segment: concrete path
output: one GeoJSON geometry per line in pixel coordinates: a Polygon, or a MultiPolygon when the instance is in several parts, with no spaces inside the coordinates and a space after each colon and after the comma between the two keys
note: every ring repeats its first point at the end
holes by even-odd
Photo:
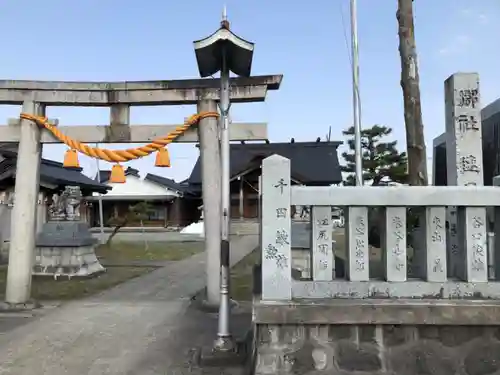
{"type": "MultiPolygon", "coordinates": [[[[69,303],[36,320],[10,331],[0,336],[0,374],[30,375],[35,374],[78,374],[87,375],[114,374],[135,375],[234,374],[242,370],[202,369],[193,366],[191,355],[193,348],[200,345],[209,345],[215,337],[216,327],[216,315],[199,312],[190,305],[190,297],[204,287],[205,276],[204,265],[206,256],[202,253],[181,261],[174,262],[145,276],[135,279],[87,300],[69,303]]],[[[244,236],[232,239],[232,264],[236,263],[258,246],[258,236],[244,236]]],[[[233,323],[240,327],[239,320],[248,320],[245,314],[235,316],[233,323]]]]}

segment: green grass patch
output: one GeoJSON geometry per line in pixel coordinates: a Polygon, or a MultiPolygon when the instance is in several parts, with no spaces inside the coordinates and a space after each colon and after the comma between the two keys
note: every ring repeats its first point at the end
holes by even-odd
{"type": "MultiPolygon", "coordinates": [[[[204,242],[151,242],[146,245],[144,242],[121,242],[117,241],[112,243],[110,247],[102,245],[96,249],[96,253],[102,263],[107,264],[105,272],[90,278],[79,278],[55,280],[51,277],[39,276],[34,277],[32,281],[32,298],[40,301],[55,300],[73,300],[91,296],[129,280],[146,274],[157,268],[153,266],[136,264],[142,261],[152,262],[175,261],[187,258],[204,250],[204,242]]],[[[7,267],[3,265],[0,269],[0,298],[5,298],[7,267]]]]}
{"type": "MultiPolygon", "coordinates": [[[[32,299],[43,301],[52,300],[72,300],[90,296],[115,286],[129,280],[148,273],[155,269],[154,267],[107,267],[107,271],[92,278],[80,279],[73,278],[69,280],[67,279],[54,280],[54,278],[37,276],[32,278],[32,299]]],[[[4,298],[6,284],[7,268],[8,267],[4,266],[0,268],[0,298],[4,298]]]]}
{"type": "Polygon", "coordinates": [[[184,259],[201,252],[204,250],[204,241],[194,242],[149,242],[147,245],[143,242],[127,242],[113,241],[111,246],[101,245],[96,249],[96,253],[99,258],[106,263],[110,264],[114,263],[122,263],[142,261],[176,261],[184,259]]]}
{"type": "Polygon", "coordinates": [[[240,261],[236,266],[231,269],[231,298],[238,301],[252,301],[253,274],[253,265],[260,263],[260,248],[257,248],[240,261]]]}

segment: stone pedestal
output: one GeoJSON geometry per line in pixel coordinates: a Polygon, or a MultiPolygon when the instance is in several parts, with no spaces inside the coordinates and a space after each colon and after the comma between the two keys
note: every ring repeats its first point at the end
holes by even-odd
{"type": "Polygon", "coordinates": [[[99,262],[95,253],[95,248],[98,240],[92,237],[88,224],[80,220],[79,209],[81,198],[81,193],[78,187],[68,186],[60,196],[53,195],[49,211],[50,215],[49,221],[44,224],[36,239],[35,254],[35,260],[33,268],[33,275],[44,276],[50,276],[56,278],[89,277],[106,270],[99,262]]]}
{"type": "Polygon", "coordinates": [[[98,241],[92,237],[88,226],[85,222],[73,221],[52,221],[44,224],[41,232],[38,236],[36,241],[35,256],[35,263],[33,269],[33,275],[41,275],[50,276],[55,278],[64,277],[68,278],[77,277],[88,277],[106,270],[99,262],[95,253],[95,247],[98,241]]]}

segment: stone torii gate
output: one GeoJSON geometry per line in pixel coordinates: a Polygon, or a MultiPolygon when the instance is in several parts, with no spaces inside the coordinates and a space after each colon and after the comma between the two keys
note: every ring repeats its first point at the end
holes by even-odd
{"type": "MultiPolygon", "coordinates": [[[[91,106],[110,107],[110,124],[94,126],[57,126],[64,134],[83,143],[139,143],[148,142],[172,132],[178,125],[130,125],[130,106],[177,105],[196,104],[199,112],[216,112],[220,83],[219,79],[190,79],[135,82],[71,82],[49,81],[0,81],[0,105],[22,105],[22,113],[45,116],[47,106],[91,106]]],[[[0,127],[0,142],[19,142],[15,187],[16,203],[13,208],[10,250],[7,281],[6,302],[13,305],[25,303],[30,299],[32,267],[34,256],[37,201],[39,185],[39,172],[42,144],[61,143],[50,132],[42,130],[38,124],[28,119],[9,120],[8,126],[0,127]]],[[[176,142],[200,142],[202,168],[203,198],[210,195],[206,192],[212,192],[214,198],[204,201],[204,217],[206,222],[220,223],[220,161],[218,120],[212,117],[200,120],[197,132],[192,128],[179,137],[176,142]]],[[[232,78],[230,96],[233,103],[264,101],[268,90],[279,89],[282,75],[232,78]]],[[[207,287],[218,291],[219,286],[220,242],[220,226],[207,226],[205,234],[207,261],[207,287]]],[[[242,123],[230,125],[230,140],[235,141],[267,139],[267,125],[263,123],[242,123]]],[[[60,122],[52,120],[52,124],[60,122]]]]}

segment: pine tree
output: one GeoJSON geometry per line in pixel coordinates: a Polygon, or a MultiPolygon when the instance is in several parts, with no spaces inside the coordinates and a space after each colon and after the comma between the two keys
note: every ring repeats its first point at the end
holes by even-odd
{"type": "MultiPolygon", "coordinates": [[[[386,142],[385,138],[391,135],[392,129],[388,127],[375,125],[370,128],[361,130],[361,138],[363,177],[365,185],[380,186],[386,185],[391,182],[404,184],[408,182],[407,165],[407,156],[405,152],[399,152],[396,147],[398,141],[386,142]]],[[[349,174],[344,181],[344,185],[351,186],[355,185],[355,150],[354,127],[350,127],[342,133],[348,137],[348,141],[349,151],[343,153],[342,155],[345,161],[345,165],[341,167],[342,171],[349,174]]],[[[381,225],[383,219],[381,210],[373,207],[369,209],[369,244],[380,249],[381,243],[381,239],[380,235],[381,225]]],[[[413,220],[408,220],[408,225],[413,227],[413,220]]]]}
{"type": "MultiPolygon", "coordinates": [[[[405,152],[400,153],[396,147],[398,141],[386,142],[383,139],[391,135],[392,129],[388,127],[375,125],[368,129],[362,129],[361,136],[363,178],[366,184],[370,184],[373,186],[383,185],[389,182],[403,183],[407,183],[408,179],[407,168],[407,157],[405,152]]],[[[342,154],[346,163],[342,168],[342,172],[350,173],[344,182],[345,185],[355,185],[355,151],[354,128],[353,126],[342,132],[345,136],[349,137],[348,141],[349,151],[342,154]]]]}

